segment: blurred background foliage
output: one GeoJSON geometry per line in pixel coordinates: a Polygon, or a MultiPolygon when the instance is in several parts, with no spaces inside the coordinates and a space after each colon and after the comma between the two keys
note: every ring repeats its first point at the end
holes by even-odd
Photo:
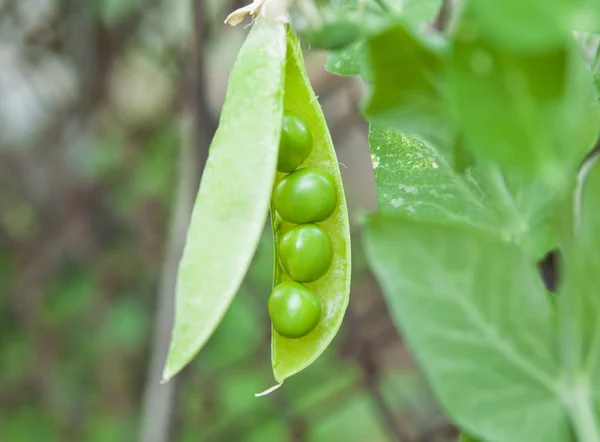
{"type": "MultiPolygon", "coordinates": [[[[269,326],[266,303],[271,288],[272,252],[270,233],[266,230],[250,273],[227,316],[202,353],[174,382],[159,387],[157,375],[164,358],[172,314],[173,282],[190,208],[226,89],[228,74],[247,29],[223,26],[223,18],[241,2],[207,0],[0,0],[0,441],[7,442],[87,441],[91,442],[242,441],[369,441],[455,441],[456,433],[443,416],[390,321],[378,289],[362,258],[359,224],[354,222],[354,270],[351,303],[343,329],[333,345],[315,364],[271,395],[257,400],[253,395],[274,384],[270,367],[269,326]]],[[[356,109],[363,87],[357,79],[336,77],[323,71],[325,53],[307,50],[307,67],[329,123],[339,157],[353,222],[362,211],[377,209],[365,125],[356,109]]]]}

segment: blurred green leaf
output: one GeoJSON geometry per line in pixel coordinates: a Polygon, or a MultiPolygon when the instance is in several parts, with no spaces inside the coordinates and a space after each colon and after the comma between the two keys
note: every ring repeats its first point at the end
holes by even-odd
{"type": "Polygon", "coordinates": [[[411,416],[411,423],[415,426],[417,431],[420,430],[419,425],[427,424],[431,424],[433,411],[438,404],[429,386],[423,376],[419,371],[409,371],[402,369],[395,369],[380,373],[381,382],[379,388],[388,405],[398,414],[406,413],[411,416]]]}
{"type": "Polygon", "coordinates": [[[407,0],[402,2],[401,17],[408,23],[416,29],[421,26],[425,22],[433,22],[444,1],[440,0],[407,0]]]}
{"type": "Polygon", "coordinates": [[[255,397],[256,393],[264,390],[265,386],[265,382],[271,382],[267,373],[259,370],[244,366],[238,366],[237,370],[232,372],[228,375],[227,382],[220,383],[218,397],[223,406],[225,411],[230,418],[235,418],[251,411],[258,414],[262,411],[270,410],[272,405],[271,401],[255,397]]]}
{"type": "Polygon", "coordinates": [[[560,47],[541,53],[520,54],[503,49],[491,42],[477,37],[481,25],[468,18],[461,25],[453,48],[446,85],[448,99],[470,148],[483,158],[496,162],[509,169],[540,176],[546,183],[563,189],[572,178],[576,169],[597,138],[600,118],[600,109],[589,73],[574,45],[560,47]]]}
{"type": "Polygon", "coordinates": [[[81,322],[91,305],[92,300],[96,293],[95,282],[91,275],[84,270],[75,268],[67,272],[63,275],[61,280],[52,287],[44,298],[44,304],[43,317],[48,324],[57,325],[70,325],[74,321],[81,322]]]}
{"type": "Polygon", "coordinates": [[[277,414],[274,407],[275,403],[265,398],[256,398],[254,394],[264,389],[267,382],[272,382],[267,374],[258,368],[240,365],[233,370],[227,370],[227,382],[218,382],[215,386],[215,397],[218,402],[216,406],[218,412],[210,423],[202,429],[203,440],[239,440],[261,426],[256,425],[277,414]]]}
{"type": "Polygon", "coordinates": [[[4,251],[0,251],[0,306],[2,306],[9,301],[9,288],[12,285],[15,273],[15,263],[13,258],[8,250],[4,251]]]}
{"type": "Polygon", "coordinates": [[[87,425],[85,440],[87,442],[129,442],[136,439],[137,431],[135,424],[136,422],[127,416],[124,416],[120,413],[110,414],[104,412],[95,414],[87,425]]]}
{"type": "Polygon", "coordinates": [[[259,242],[258,246],[248,273],[246,281],[251,283],[253,292],[254,291],[264,290],[265,294],[270,292],[272,290],[273,278],[273,236],[271,228],[265,228],[259,242]]]}
{"type": "Polygon", "coordinates": [[[258,428],[260,429],[251,432],[245,439],[246,442],[268,442],[285,441],[291,438],[289,425],[287,423],[280,420],[272,420],[274,421],[266,422],[258,428]]]}
{"type": "Polygon", "coordinates": [[[447,148],[455,135],[453,123],[447,111],[442,94],[443,80],[442,76],[444,59],[447,51],[442,45],[425,43],[404,22],[389,27],[380,33],[369,38],[368,43],[369,62],[368,71],[373,83],[364,110],[371,123],[381,127],[387,127],[421,137],[431,142],[436,146],[447,148]]]}
{"type": "Polygon", "coordinates": [[[470,8],[482,25],[481,29],[494,43],[507,49],[513,49],[525,52],[535,52],[551,50],[562,47],[569,38],[572,30],[598,32],[600,28],[600,3],[594,0],[482,0],[469,3],[470,8]]]}
{"type": "Polygon", "coordinates": [[[389,438],[384,428],[382,428],[378,414],[368,395],[364,393],[360,393],[352,397],[345,399],[335,411],[329,413],[326,418],[319,419],[309,429],[307,440],[309,442],[330,442],[334,440],[348,442],[388,442],[389,438]],[[332,439],[332,435],[335,435],[335,439],[332,439]]]}
{"type": "Polygon", "coordinates": [[[90,178],[99,179],[107,179],[118,170],[121,162],[125,153],[126,141],[126,137],[120,127],[111,127],[103,137],[98,139],[94,147],[85,157],[84,170],[90,178]]]}
{"type": "Polygon", "coordinates": [[[180,143],[179,131],[172,127],[160,131],[148,140],[142,152],[141,161],[138,165],[132,178],[130,178],[133,188],[133,192],[136,198],[147,196],[159,197],[165,200],[171,197],[172,193],[172,186],[174,175],[174,167],[177,147],[180,143]]]}
{"type": "MultiPolygon", "coordinates": [[[[266,329],[261,326],[260,315],[250,297],[254,295],[261,298],[261,293],[251,294],[242,287],[241,293],[235,298],[219,326],[206,346],[206,351],[203,357],[197,362],[206,370],[217,371],[221,368],[234,363],[245,357],[250,357],[258,346],[268,330],[268,323],[262,324],[266,329]]],[[[264,292],[265,303],[268,296],[268,292],[264,292]]]]}
{"type": "Polygon", "coordinates": [[[330,397],[334,397],[341,392],[353,387],[360,376],[358,368],[350,362],[341,362],[334,352],[326,352],[308,368],[303,372],[303,376],[294,378],[286,381],[285,388],[280,394],[285,394],[292,407],[299,412],[308,412],[330,397]]]}
{"type": "Polygon", "coordinates": [[[128,296],[113,302],[102,326],[98,337],[101,347],[111,349],[120,349],[130,351],[139,351],[145,345],[148,335],[150,323],[150,312],[142,305],[137,301],[128,296]]]}
{"type": "Polygon", "coordinates": [[[22,406],[3,413],[0,417],[0,433],[6,442],[56,442],[60,440],[58,432],[59,429],[54,427],[48,416],[42,409],[22,406]]]}
{"type": "Polygon", "coordinates": [[[9,340],[4,333],[0,342],[0,366],[2,369],[0,380],[0,384],[5,382],[14,385],[18,384],[21,380],[26,380],[28,374],[27,369],[32,361],[34,354],[34,346],[30,337],[25,332],[21,331],[20,333],[12,333],[9,340]]]}
{"type": "MultiPolygon", "coordinates": [[[[361,75],[366,79],[370,78],[369,73],[365,68],[367,53],[367,46],[365,40],[360,40],[341,50],[330,51],[325,65],[325,69],[330,72],[335,74],[344,76],[361,75]]],[[[441,5],[442,0],[415,0],[399,1],[395,0],[389,2],[393,12],[386,12],[378,21],[381,26],[400,17],[417,30],[423,22],[432,21],[436,15],[441,5]]],[[[338,5],[344,3],[347,8],[355,7],[355,2],[333,2],[338,5]]],[[[376,27],[372,24],[373,19],[370,19],[367,28],[372,33],[376,27]]]]}
{"type": "Polygon", "coordinates": [[[467,434],[463,432],[462,432],[459,439],[459,442],[482,442],[484,441],[479,441],[473,438],[467,434]]]}
{"type": "Polygon", "coordinates": [[[361,39],[345,48],[338,50],[330,51],[327,59],[325,63],[325,70],[338,75],[344,76],[363,75],[362,68],[364,64],[363,59],[366,55],[366,41],[361,39]]]}

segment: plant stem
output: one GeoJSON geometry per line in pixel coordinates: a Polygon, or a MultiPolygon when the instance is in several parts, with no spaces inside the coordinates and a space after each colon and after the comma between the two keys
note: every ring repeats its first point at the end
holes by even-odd
{"type": "Polygon", "coordinates": [[[184,87],[185,102],[181,124],[183,139],[180,152],[179,176],[168,238],[165,248],[166,252],[159,283],[154,335],[152,341],[151,354],[142,408],[142,417],[138,442],[165,442],[173,439],[173,421],[176,416],[176,395],[178,379],[173,379],[168,383],[160,385],[163,369],[168,349],[174,313],[175,292],[178,264],[183,250],[190,218],[202,171],[207,158],[210,141],[214,132],[213,119],[206,100],[204,70],[205,38],[204,0],[193,0],[193,13],[195,41],[192,59],[184,87]]]}

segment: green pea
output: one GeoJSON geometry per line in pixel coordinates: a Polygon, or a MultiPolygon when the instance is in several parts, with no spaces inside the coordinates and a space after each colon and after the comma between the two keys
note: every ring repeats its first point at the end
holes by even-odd
{"type": "Polygon", "coordinates": [[[295,227],[284,234],[281,239],[279,245],[279,257],[283,267],[288,274],[293,280],[301,282],[312,282],[322,277],[327,271],[332,264],[333,256],[333,248],[331,238],[323,228],[316,224],[303,224],[295,227]]]}
{"type": "Polygon", "coordinates": [[[303,168],[291,173],[279,181],[275,187],[273,194],[273,205],[283,220],[293,223],[299,224],[323,221],[330,217],[336,207],[337,198],[335,185],[331,176],[326,172],[317,168],[303,168]]]}
{"type": "Polygon", "coordinates": [[[309,128],[303,120],[295,114],[289,111],[285,111],[284,113],[281,137],[279,147],[279,152],[277,170],[284,173],[294,172],[310,154],[312,150],[313,144],[312,134],[309,128]]]}
{"type": "Polygon", "coordinates": [[[268,311],[275,330],[282,336],[288,338],[299,338],[305,336],[317,326],[321,316],[321,303],[319,298],[314,291],[304,285],[297,282],[288,281],[280,284],[275,287],[272,292],[268,302],[268,311]]]}

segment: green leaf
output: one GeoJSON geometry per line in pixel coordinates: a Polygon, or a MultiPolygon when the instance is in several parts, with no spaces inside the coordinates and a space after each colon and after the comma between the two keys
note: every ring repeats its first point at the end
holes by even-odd
{"type": "MultiPolygon", "coordinates": [[[[333,263],[327,274],[315,282],[306,284],[321,297],[323,311],[321,321],[311,333],[299,339],[290,339],[280,336],[273,329],[272,338],[272,362],[275,379],[279,383],[310,365],[328,347],[340,328],[349,300],[351,272],[351,252],[348,213],[338,163],[326,122],[305,70],[300,45],[291,30],[288,34],[288,54],[285,77],[285,108],[301,117],[312,130],[314,143],[312,154],[303,162],[303,167],[318,167],[325,170],[333,177],[337,192],[337,208],[330,218],[320,224],[328,233],[332,240],[334,253],[333,263]]],[[[276,211],[272,210],[273,227],[276,251],[279,239],[288,227],[275,215],[276,211]]],[[[274,285],[289,278],[280,269],[280,264],[276,261],[275,268],[274,285]]],[[[284,174],[277,174],[280,179],[284,174]]]]}
{"type": "Polygon", "coordinates": [[[456,172],[449,164],[445,156],[429,145],[406,134],[389,129],[382,129],[371,126],[369,141],[377,188],[379,207],[384,211],[392,211],[416,220],[444,223],[460,223],[487,231],[508,242],[519,244],[533,257],[538,259],[558,244],[558,234],[552,222],[562,201],[563,193],[550,190],[541,183],[518,174],[504,174],[495,166],[478,166],[467,169],[464,174],[456,172]]]}
{"type": "Polygon", "coordinates": [[[585,177],[577,197],[582,199],[577,203],[577,222],[574,235],[567,239],[564,248],[564,267],[558,300],[561,337],[561,352],[565,373],[567,403],[579,440],[600,442],[600,430],[598,426],[597,412],[600,405],[600,390],[597,386],[600,379],[600,323],[598,319],[600,312],[600,301],[598,297],[600,288],[600,211],[598,200],[600,193],[600,166],[596,156],[583,168],[585,177]]]}
{"type": "Polygon", "coordinates": [[[365,240],[369,261],[385,295],[393,320],[410,346],[445,409],[458,425],[476,436],[481,435],[491,440],[518,442],[567,442],[571,440],[569,423],[561,401],[561,368],[557,352],[554,314],[541,281],[531,260],[517,248],[471,230],[428,223],[419,224],[394,216],[385,214],[368,219],[365,240]]]}
{"type": "Polygon", "coordinates": [[[558,245],[560,237],[560,226],[557,219],[570,191],[572,186],[565,189],[559,189],[523,174],[502,172],[497,166],[488,166],[479,168],[478,173],[483,187],[487,189],[488,197],[487,201],[495,210],[498,226],[504,238],[520,246],[536,260],[539,260],[558,245]]]}
{"type": "Polygon", "coordinates": [[[248,35],[232,70],[218,130],[213,140],[192,216],[185,247],[179,268],[176,292],[176,312],[172,340],[163,377],[165,382],[182,369],[202,347],[226,312],[247,271],[261,235],[268,210],[271,192],[274,181],[283,109],[284,64],[286,51],[284,25],[259,20],[248,35]]]}
{"type": "Polygon", "coordinates": [[[401,12],[401,17],[409,24],[417,28],[425,22],[433,22],[444,1],[440,0],[407,0],[403,2],[403,6],[401,12]]]}
{"type": "Polygon", "coordinates": [[[551,50],[561,46],[568,40],[573,29],[585,31],[597,31],[600,24],[600,6],[596,0],[481,0],[474,1],[469,4],[474,15],[482,25],[482,30],[493,42],[506,48],[514,49],[525,52],[544,51],[551,50]]]}
{"type": "Polygon", "coordinates": [[[485,195],[475,178],[465,179],[453,170],[444,156],[429,145],[407,134],[390,129],[384,129],[371,126],[369,134],[369,142],[377,189],[379,208],[384,211],[393,211],[417,220],[462,223],[483,229],[496,230],[496,221],[489,207],[484,203],[485,195]]]}
{"type": "Polygon", "coordinates": [[[371,123],[416,135],[430,141],[437,146],[445,146],[452,142],[454,135],[454,126],[447,112],[441,91],[443,84],[442,71],[446,49],[442,46],[424,42],[405,24],[401,23],[389,27],[380,33],[369,38],[368,43],[369,76],[372,81],[372,87],[364,109],[371,123]]]}
{"type": "MultiPolygon", "coordinates": [[[[421,26],[423,22],[433,21],[437,13],[441,6],[442,0],[409,0],[401,2],[394,0],[392,3],[392,13],[387,13],[379,19],[379,27],[400,17],[408,24],[417,29],[421,26]]],[[[325,64],[325,69],[330,72],[335,74],[345,76],[362,75],[367,78],[368,74],[364,69],[367,52],[366,40],[361,40],[341,50],[330,51],[325,64]]],[[[373,31],[372,23],[368,28],[373,31]]]]}
{"type": "Polygon", "coordinates": [[[557,187],[566,187],[578,166],[597,138],[600,118],[600,109],[589,73],[574,45],[558,47],[545,52],[522,54],[501,48],[481,36],[479,24],[470,19],[464,19],[453,47],[446,84],[447,97],[470,148],[483,158],[496,162],[509,169],[536,175],[557,187]]]}
{"type": "Polygon", "coordinates": [[[348,76],[361,75],[362,73],[363,59],[365,56],[366,41],[360,40],[345,48],[338,50],[330,51],[327,59],[325,63],[325,70],[332,73],[343,76],[348,76]]]}

